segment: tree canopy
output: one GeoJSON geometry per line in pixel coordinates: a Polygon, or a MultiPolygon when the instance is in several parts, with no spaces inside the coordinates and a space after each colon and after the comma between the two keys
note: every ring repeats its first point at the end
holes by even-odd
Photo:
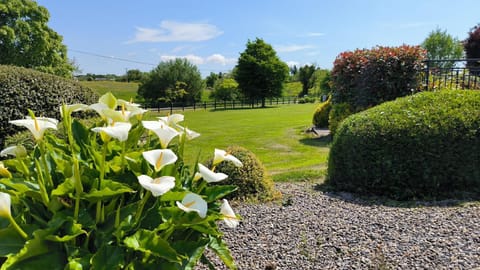
{"type": "Polygon", "coordinates": [[[75,67],[67,58],[67,50],[66,46],[62,44],[62,37],[47,25],[50,16],[48,10],[31,0],[0,0],[0,64],[12,65],[35,69],[41,71],[65,77],[71,77],[75,67]]]}
{"type": "Polygon", "coordinates": [[[176,59],[165,62],[161,62],[157,67],[148,73],[142,80],[139,87],[138,94],[146,100],[151,101],[165,101],[169,102],[178,101],[198,101],[201,97],[201,91],[203,88],[203,81],[200,73],[197,67],[185,59],[178,58],[176,59]]]}
{"type": "Polygon", "coordinates": [[[276,54],[272,46],[266,43],[261,39],[257,38],[254,42],[248,40],[245,51],[241,53],[234,71],[234,79],[238,82],[240,90],[246,98],[249,98],[250,100],[261,99],[262,103],[262,107],[265,107],[265,98],[281,97],[282,93],[282,88],[283,84],[288,77],[289,71],[287,64],[281,61],[276,54]]]}
{"type": "Polygon", "coordinates": [[[299,80],[302,84],[302,90],[299,94],[299,98],[309,94],[309,89],[313,87],[315,84],[315,77],[313,76],[317,68],[313,65],[305,65],[298,70],[298,76],[299,80]]]}
{"type": "Polygon", "coordinates": [[[229,101],[237,99],[239,95],[238,90],[238,84],[234,79],[230,78],[221,78],[216,80],[214,87],[214,91],[211,93],[211,97],[216,99],[225,101],[229,101]]]}
{"type": "MultiPolygon", "coordinates": [[[[480,24],[479,24],[472,28],[468,34],[468,38],[463,43],[465,51],[466,57],[469,58],[479,59],[480,57],[480,24]]],[[[480,63],[477,59],[476,61],[468,61],[467,66],[470,70],[470,73],[476,75],[480,75],[480,63]]]]}
{"type": "MultiPolygon", "coordinates": [[[[442,60],[457,59],[461,58],[463,54],[463,50],[462,43],[456,38],[454,38],[444,30],[443,31],[439,28],[434,29],[423,42],[421,46],[427,50],[427,58],[430,60],[442,60]]],[[[447,68],[451,68],[454,64],[454,62],[434,62],[430,67],[447,68]]]]}

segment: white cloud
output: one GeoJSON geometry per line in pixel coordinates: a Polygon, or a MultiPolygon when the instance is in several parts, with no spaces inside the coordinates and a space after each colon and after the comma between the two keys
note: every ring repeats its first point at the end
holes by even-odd
{"type": "Polygon", "coordinates": [[[306,34],[308,35],[306,36],[311,37],[315,37],[324,36],[325,34],[326,33],[316,32],[310,32],[306,34]]]}
{"type": "Polygon", "coordinates": [[[186,23],[164,20],[166,21],[162,21],[159,28],[151,28],[137,27],[134,39],[129,41],[129,43],[142,42],[194,42],[210,40],[224,33],[214,25],[205,23],[186,23]]]}
{"type": "Polygon", "coordinates": [[[237,61],[237,59],[233,58],[227,58],[224,56],[220,54],[214,54],[206,58],[206,62],[220,64],[224,66],[230,64],[235,64],[237,61]]]}
{"type": "Polygon", "coordinates": [[[314,46],[310,45],[277,45],[276,44],[275,49],[277,52],[294,52],[309,49],[314,48],[314,46]]]}
{"type": "Polygon", "coordinates": [[[164,55],[160,56],[162,62],[163,61],[168,61],[173,60],[177,58],[187,59],[190,63],[197,65],[205,64],[203,63],[205,62],[204,59],[202,57],[191,54],[187,54],[189,55],[180,56],[172,55],[164,55]]]}
{"type": "Polygon", "coordinates": [[[287,61],[286,64],[290,67],[296,66],[299,67],[300,65],[300,63],[295,61],[287,61]]]}

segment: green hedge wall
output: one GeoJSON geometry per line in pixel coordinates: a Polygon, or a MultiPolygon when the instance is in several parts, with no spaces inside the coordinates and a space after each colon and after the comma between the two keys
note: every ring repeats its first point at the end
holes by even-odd
{"type": "Polygon", "coordinates": [[[71,104],[76,103],[80,103],[91,104],[97,102],[98,96],[94,91],[79,84],[75,81],[25,68],[12,66],[0,65],[0,99],[3,103],[0,107],[0,146],[3,146],[3,141],[6,136],[11,135],[22,129],[8,123],[9,120],[21,119],[28,115],[27,109],[31,109],[38,116],[51,117],[60,119],[59,110],[59,106],[63,103],[71,104]]]}
{"type": "Polygon", "coordinates": [[[480,91],[447,90],[439,92],[425,92],[388,102],[351,116],[344,120],[337,130],[329,155],[327,183],[338,189],[368,194],[382,195],[397,199],[437,198],[462,196],[466,194],[476,196],[480,195],[480,91]]]}

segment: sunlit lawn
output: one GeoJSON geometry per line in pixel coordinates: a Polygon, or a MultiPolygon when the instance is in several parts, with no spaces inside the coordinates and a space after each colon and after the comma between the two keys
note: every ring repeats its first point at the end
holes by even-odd
{"type": "Polygon", "coordinates": [[[317,139],[308,134],[303,133],[305,129],[311,126],[311,119],[316,104],[291,104],[259,109],[218,110],[220,111],[202,110],[179,112],[185,115],[184,125],[193,130],[202,133],[200,137],[187,143],[186,161],[190,163],[194,162],[199,154],[201,162],[212,157],[215,148],[224,149],[232,144],[247,148],[255,153],[265,166],[274,179],[279,181],[302,180],[321,176],[326,166],[326,159],[329,148],[327,139],[317,139]]]}

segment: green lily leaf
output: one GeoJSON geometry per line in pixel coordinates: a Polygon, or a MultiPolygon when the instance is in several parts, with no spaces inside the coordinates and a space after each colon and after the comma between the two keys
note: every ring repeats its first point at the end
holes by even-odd
{"type": "Polygon", "coordinates": [[[234,185],[216,185],[212,186],[207,186],[202,193],[206,195],[207,196],[206,201],[208,202],[212,202],[222,198],[238,189],[238,187],[234,185]]]}
{"type": "Polygon", "coordinates": [[[54,196],[62,196],[67,195],[73,193],[75,188],[74,186],[73,179],[69,178],[64,181],[64,182],[60,184],[53,190],[51,195],[54,196]]]}
{"type": "Polygon", "coordinates": [[[120,269],[124,262],[124,252],[122,248],[117,246],[112,246],[104,245],[94,255],[91,260],[92,265],[92,269],[101,270],[120,269]]]}
{"type": "Polygon", "coordinates": [[[163,258],[171,262],[176,262],[180,263],[182,258],[170,245],[165,239],[163,239],[153,232],[146,230],[139,230],[133,235],[129,237],[125,238],[124,242],[126,246],[134,250],[142,252],[142,253],[154,255],[154,256],[163,258]]]}
{"type": "Polygon", "coordinates": [[[130,188],[130,187],[121,183],[115,181],[107,180],[103,180],[101,184],[101,190],[93,189],[88,193],[83,195],[82,197],[87,200],[91,202],[96,202],[107,198],[125,193],[130,193],[135,191],[130,188]]]}
{"type": "Polygon", "coordinates": [[[188,270],[194,270],[197,263],[200,259],[204,252],[209,242],[208,238],[203,240],[195,241],[177,241],[172,245],[178,252],[187,256],[188,260],[184,262],[181,269],[188,270]]]}
{"type": "Polygon", "coordinates": [[[0,230],[0,257],[4,257],[10,254],[14,254],[19,252],[21,250],[25,243],[25,241],[12,226],[4,229],[0,230]]]}
{"type": "Polygon", "coordinates": [[[233,270],[238,269],[234,262],[234,260],[230,252],[230,251],[225,243],[221,238],[214,237],[210,236],[210,242],[208,246],[211,250],[215,252],[217,255],[224,263],[228,268],[233,270]]]}
{"type": "Polygon", "coordinates": [[[170,191],[160,196],[160,200],[163,201],[181,201],[185,196],[185,195],[190,192],[184,191],[170,191]]]}

